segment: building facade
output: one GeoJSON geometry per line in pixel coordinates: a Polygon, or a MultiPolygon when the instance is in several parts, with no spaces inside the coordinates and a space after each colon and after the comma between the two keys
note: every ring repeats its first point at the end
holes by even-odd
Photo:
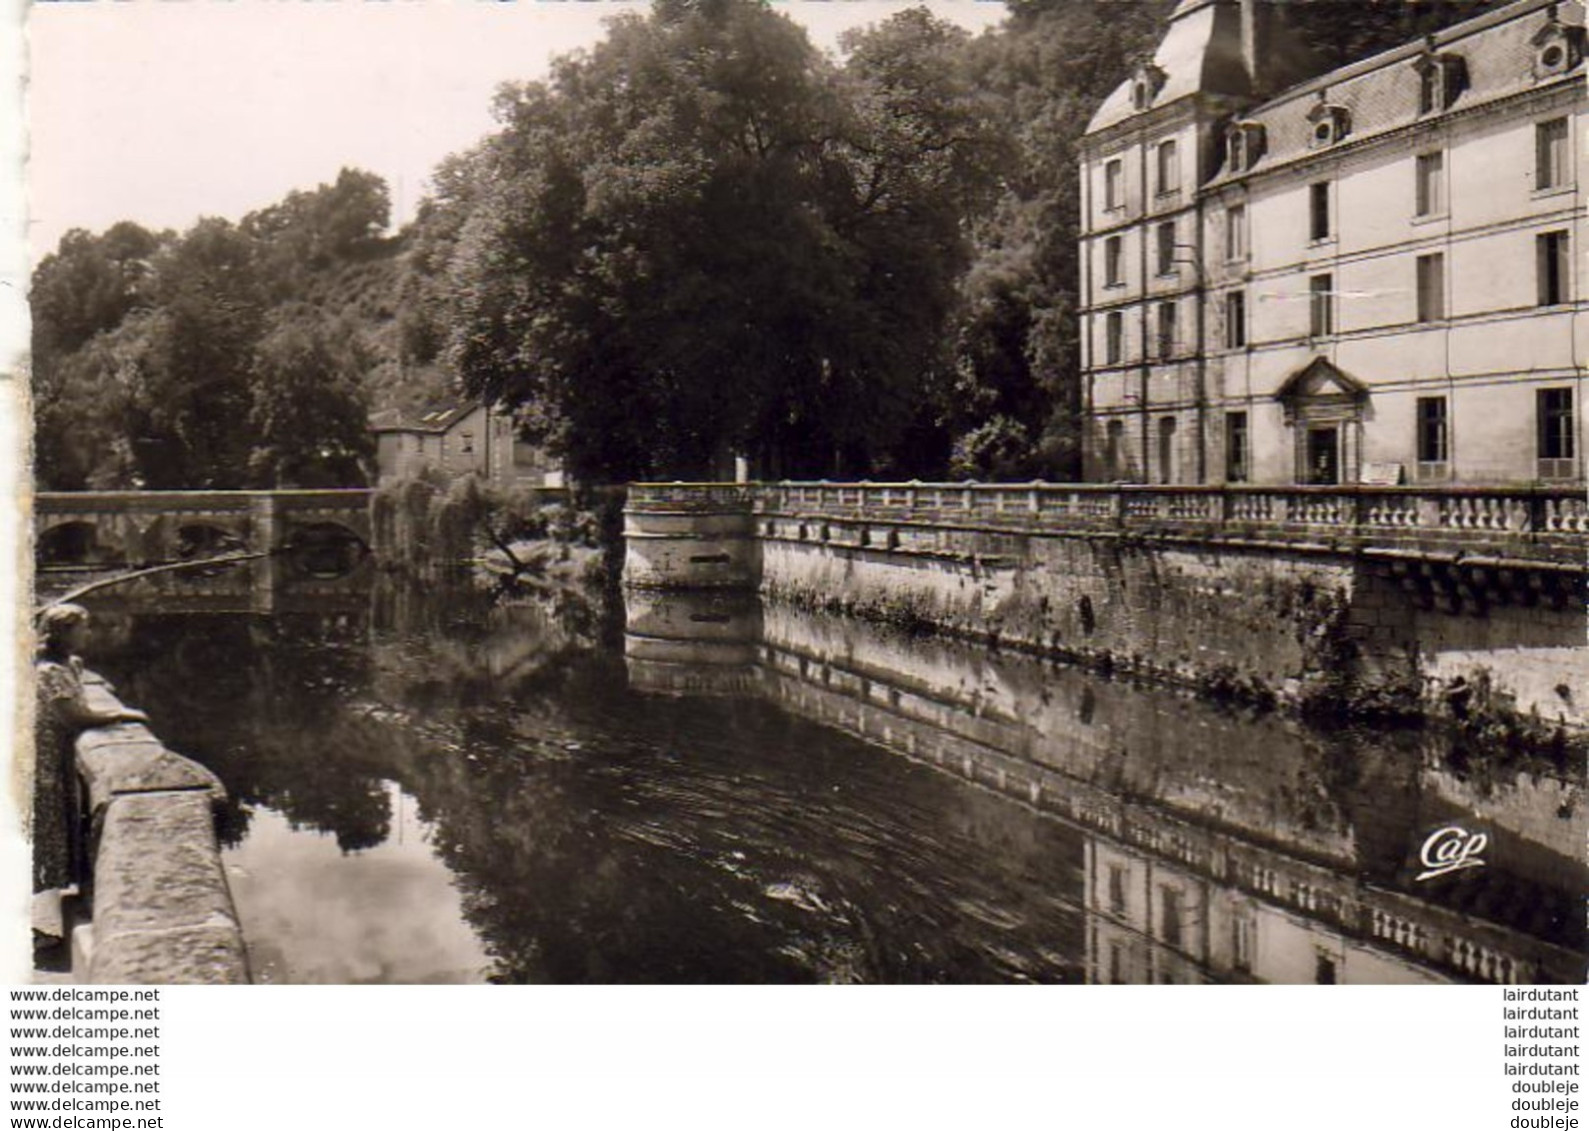
{"type": "Polygon", "coordinates": [[[1583,481],[1583,355],[1589,332],[1577,265],[1584,244],[1584,13],[1580,4],[1523,0],[1369,59],[1324,74],[1295,43],[1269,0],[1182,0],[1152,61],[1141,64],[1097,112],[1082,146],[1082,293],[1086,479],[1170,484],[1521,483],[1583,481]]]}
{"type": "Polygon", "coordinates": [[[377,441],[378,486],[434,471],[452,480],[471,473],[494,486],[563,487],[563,472],[537,447],[517,438],[510,414],[492,410],[476,401],[433,409],[410,421],[376,418],[371,425],[377,441]]]}

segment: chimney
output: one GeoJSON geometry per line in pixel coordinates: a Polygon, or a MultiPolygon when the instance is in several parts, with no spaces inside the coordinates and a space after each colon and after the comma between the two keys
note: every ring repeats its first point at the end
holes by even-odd
{"type": "Polygon", "coordinates": [[[1263,67],[1261,50],[1263,46],[1260,22],[1263,14],[1258,11],[1259,0],[1240,0],[1241,51],[1243,64],[1252,86],[1253,93],[1260,96],[1267,93],[1265,68],[1263,67]]]}

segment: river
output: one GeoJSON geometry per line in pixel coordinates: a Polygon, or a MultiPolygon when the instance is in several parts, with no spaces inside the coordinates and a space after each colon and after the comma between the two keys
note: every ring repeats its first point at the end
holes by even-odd
{"type": "Polygon", "coordinates": [[[223,858],[259,982],[1317,982],[1583,981],[1583,784],[1424,734],[1320,733],[1279,717],[1218,708],[1174,691],[752,601],[630,595],[623,631],[570,607],[502,598],[468,585],[404,587],[376,577],[372,592],[298,600],[290,608],[155,612],[101,593],[90,662],[149,714],[166,744],[216,770],[233,794],[222,820],[223,858]],[[1430,843],[1478,845],[1468,866],[1421,880],[1430,843]]]}

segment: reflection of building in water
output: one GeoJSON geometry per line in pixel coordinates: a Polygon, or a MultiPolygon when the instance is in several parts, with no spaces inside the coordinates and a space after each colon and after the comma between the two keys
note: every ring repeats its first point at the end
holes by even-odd
{"type": "Polygon", "coordinates": [[[641,691],[689,694],[745,694],[759,684],[758,654],[762,628],[760,606],[754,595],[727,591],[670,592],[631,590],[626,593],[624,653],[631,685],[641,691]]]}
{"type": "Polygon", "coordinates": [[[1455,817],[1485,812],[1477,803],[1463,810],[1422,782],[1427,773],[1416,751],[1381,745],[1327,746],[1276,717],[1253,719],[1217,711],[1168,690],[1125,686],[1084,672],[886,632],[861,623],[768,605],[758,618],[736,605],[734,616],[701,620],[703,606],[648,594],[631,607],[628,652],[634,686],[676,692],[754,688],[793,711],[1034,805],[1089,832],[1086,884],[1090,976],[1097,981],[1259,980],[1280,982],[1573,981],[1583,978],[1582,865],[1527,834],[1496,825],[1486,868],[1443,884],[1415,885],[1407,867],[1427,831],[1455,817]],[[759,671],[743,649],[760,632],[759,671]]]}
{"type": "Polygon", "coordinates": [[[1148,855],[1098,837],[1089,838],[1086,857],[1087,979],[1097,983],[1193,983],[1212,976],[1218,980],[1278,983],[1363,984],[1433,983],[1451,981],[1414,960],[1392,953],[1307,918],[1148,855]]]}

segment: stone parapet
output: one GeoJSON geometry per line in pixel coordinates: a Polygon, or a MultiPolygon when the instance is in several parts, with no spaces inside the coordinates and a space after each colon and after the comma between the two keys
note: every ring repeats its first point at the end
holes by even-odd
{"type": "MultiPolygon", "coordinates": [[[[241,927],[221,865],[215,830],[215,806],[226,798],[224,787],[211,771],[167,749],[143,724],[122,724],[85,731],[76,742],[77,770],[87,789],[93,831],[91,860],[94,918],[79,977],[89,982],[115,984],[238,984],[250,981],[241,927]]],[[[100,711],[122,706],[108,686],[90,674],[85,685],[90,704],[100,711]]]]}
{"type": "MultiPolygon", "coordinates": [[[[1478,556],[1498,565],[1550,565],[1582,574],[1589,554],[1589,498],[1580,487],[1497,487],[1245,486],[1181,487],[1080,484],[802,483],[766,483],[750,488],[758,515],[819,520],[824,517],[862,519],[884,525],[1009,529],[1048,534],[1118,534],[1170,540],[1287,547],[1296,550],[1452,560],[1478,556]]],[[[671,491],[676,497],[688,491],[682,484],[671,491]]]]}

